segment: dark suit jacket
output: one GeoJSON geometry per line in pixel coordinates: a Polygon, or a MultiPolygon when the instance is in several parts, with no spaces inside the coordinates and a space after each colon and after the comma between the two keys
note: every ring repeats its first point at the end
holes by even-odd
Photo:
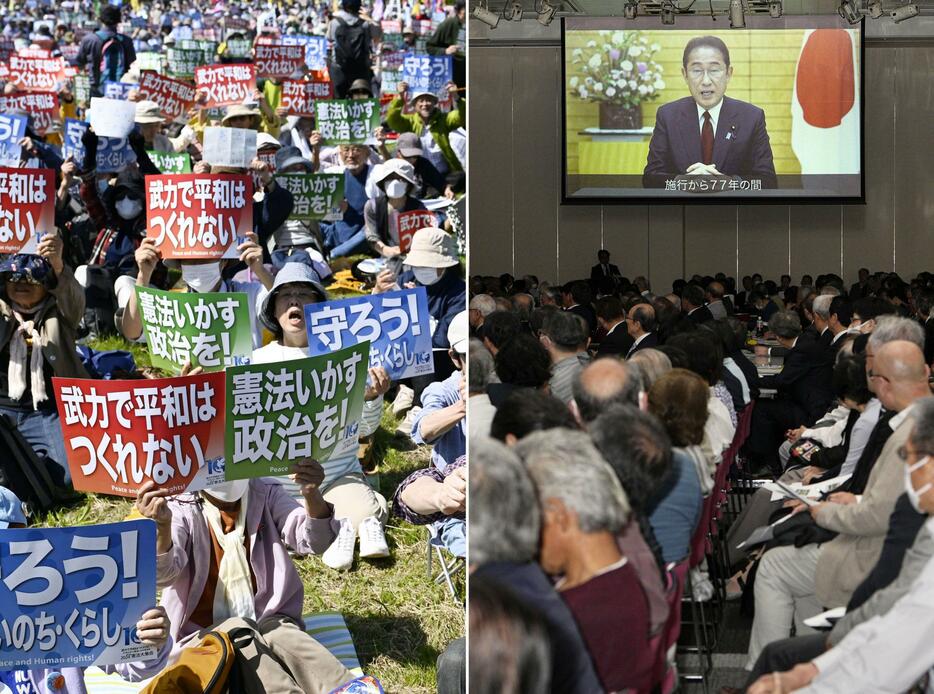
{"type": "Polygon", "coordinates": [[[786,354],[782,371],[774,375],[762,377],[760,381],[760,388],[777,388],[780,396],[791,400],[804,411],[806,419],[804,423],[811,426],[818,417],[824,413],[834,397],[832,386],[832,365],[828,357],[828,349],[815,340],[802,340],[800,336],[794,347],[786,354]]]}
{"type": "MultiPolygon", "coordinates": [[[[603,279],[605,276],[602,267],[599,263],[593,266],[592,266],[590,278],[593,283],[603,279]]],[[[614,278],[622,277],[617,265],[608,263],[609,277],[614,278]]]]}
{"type": "Polygon", "coordinates": [[[655,348],[658,344],[658,338],[656,332],[649,332],[639,344],[632,347],[630,349],[626,354],[627,358],[639,351],[643,349],[655,348]]]}
{"type": "Polygon", "coordinates": [[[925,347],[924,351],[925,361],[928,365],[934,363],[934,318],[929,318],[923,325],[925,337],[925,347]]]}
{"type": "Polygon", "coordinates": [[[713,317],[710,311],[705,305],[685,315],[688,319],[699,325],[706,322],[712,321],[713,317]]]}
{"type": "Polygon", "coordinates": [[[593,335],[596,329],[596,315],[594,310],[589,306],[579,304],[566,310],[580,316],[585,319],[589,327],[588,335],[593,335]]]}
{"type": "Polygon", "coordinates": [[[623,322],[616,326],[614,330],[606,335],[600,343],[597,352],[597,356],[626,355],[634,343],[634,339],[630,336],[626,328],[626,323],[623,322]]]}
{"type": "MultiPolygon", "coordinates": [[[[763,110],[757,106],[725,96],[719,115],[713,150],[713,164],[722,174],[747,180],[760,179],[764,188],[777,188],[777,179],[763,110]]],[[[665,181],[685,173],[688,167],[702,160],[701,134],[696,103],[693,97],[689,96],[659,107],[643,178],[643,187],[648,188],[665,187],[665,181]]]]}

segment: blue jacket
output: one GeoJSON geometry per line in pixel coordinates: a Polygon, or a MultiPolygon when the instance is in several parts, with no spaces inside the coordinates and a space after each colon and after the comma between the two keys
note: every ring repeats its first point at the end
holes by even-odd
{"type": "MultiPolygon", "coordinates": [[[[447,330],[452,319],[459,313],[466,310],[466,283],[459,277],[456,268],[448,268],[445,273],[436,283],[426,286],[429,313],[438,323],[433,336],[433,348],[438,349],[448,349],[450,345],[447,338],[447,330]]],[[[399,286],[404,286],[406,282],[414,282],[419,286],[424,286],[415,282],[414,274],[410,270],[400,274],[398,280],[399,286]]]]}

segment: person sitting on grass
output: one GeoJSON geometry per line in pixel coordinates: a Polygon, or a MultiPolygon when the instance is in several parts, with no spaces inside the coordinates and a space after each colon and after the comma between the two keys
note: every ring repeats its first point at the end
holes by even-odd
{"type": "MultiPolygon", "coordinates": [[[[365,559],[390,556],[383,529],[388,515],[387,501],[367,481],[354,450],[346,455],[323,461],[324,477],[321,487],[325,500],[332,505],[339,524],[338,537],[322,557],[325,564],[336,569],[348,569],[352,566],[357,532],[360,537],[360,556],[365,559]]],[[[308,356],[308,337],[304,315],[304,306],[328,300],[327,293],[314,270],[303,263],[292,262],[285,265],[276,276],[271,291],[260,295],[257,312],[263,324],[274,336],[274,341],[253,351],[253,364],[278,363],[308,356]]],[[[384,367],[370,368],[362,420],[359,434],[367,437],[379,427],[384,394],[392,384],[384,367]]]]}
{"type": "MultiPolygon", "coordinates": [[[[141,644],[154,647],[157,652],[156,658],[146,661],[101,666],[106,673],[116,673],[127,682],[138,682],[153,676],[164,669],[172,646],[169,637],[171,624],[164,608],[157,606],[146,611],[136,623],[136,635],[141,644]]],[[[0,670],[0,686],[6,684],[12,688],[12,682],[19,685],[12,691],[21,692],[25,684],[27,692],[66,692],[70,694],[87,694],[84,678],[84,667],[40,668],[25,670],[0,670]]],[[[21,500],[9,489],[0,485],[0,529],[15,529],[28,527],[21,500]]]]}
{"type": "Polygon", "coordinates": [[[289,554],[320,554],[331,544],[339,528],[332,505],[326,502],[319,489],[326,475],[320,463],[308,458],[291,466],[291,480],[299,485],[304,504],[292,498],[278,481],[269,478],[229,481],[206,490],[172,497],[151,480],[140,488],[135,502],[139,513],[157,523],[157,585],[163,590],[161,603],[171,618],[172,659],[185,647],[199,643],[209,631],[226,632],[235,648],[242,693],[276,692],[325,694],[354,678],[354,674],[303,629],[304,585],[289,554]]]}
{"type": "Polygon", "coordinates": [[[84,292],[62,259],[63,240],[56,232],[43,235],[38,244],[37,254],[15,254],[0,264],[0,414],[8,417],[22,436],[44,462],[51,483],[54,487],[67,490],[71,488],[71,478],[66,459],[66,450],[55,401],[51,377],[88,378],[76,349],[77,331],[85,309],[84,292]]]}

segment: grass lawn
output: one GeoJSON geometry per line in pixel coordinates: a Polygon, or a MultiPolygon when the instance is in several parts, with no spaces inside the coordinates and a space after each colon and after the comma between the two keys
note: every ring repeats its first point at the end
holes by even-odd
{"type": "MultiPolygon", "coordinates": [[[[305,586],[304,612],[337,610],[343,613],[353,637],[364,672],[378,677],[387,692],[407,692],[425,694],[436,691],[435,663],[438,655],[450,641],[464,634],[464,606],[453,599],[444,585],[437,585],[427,577],[427,534],[425,529],[391,516],[386,534],[393,555],[389,558],[372,561],[356,559],[350,572],[338,572],[327,567],[316,557],[296,558],[295,563],[305,586]]],[[[388,406],[374,444],[381,463],[379,471],[379,489],[388,500],[398,484],[407,474],[428,464],[429,448],[402,450],[393,436],[397,422],[388,406]]],[[[33,524],[57,527],[118,521],[130,512],[132,502],[114,497],[88,495],[78,504],[51,512],[33,520],[33,524]]],[[[94,349],[131,349],[140,368],[149,364],[145,348],[130,346],[119,337],[93,342],[94,349]]],[[[463,597],[464,577],[460,575],[456,583],[463,597]]]]}

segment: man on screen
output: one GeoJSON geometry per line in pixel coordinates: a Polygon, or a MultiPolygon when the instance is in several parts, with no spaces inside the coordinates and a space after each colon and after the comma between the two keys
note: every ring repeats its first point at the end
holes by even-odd
{"type": "Polygon", "coordinates": [[[726,176],[749,181],[761,181],[761,188],[777,188],[776,174],[763,110],[757,106],[724,96],[733,73],[728,46],[719,38],[712,35],[692,38],[684,49],[682,74],[692,95],[659,107],[642,183],[647,188],[666,187],[666,182],[681,176],[726,176]]]}

